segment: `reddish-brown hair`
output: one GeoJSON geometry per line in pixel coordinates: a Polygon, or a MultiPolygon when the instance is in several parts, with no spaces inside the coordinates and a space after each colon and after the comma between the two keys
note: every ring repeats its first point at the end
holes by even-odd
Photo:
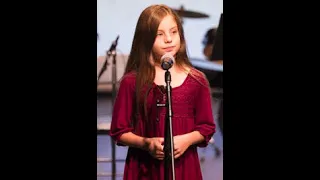
{"type": "MultiPolygon", "coordinates": [[[[143,10],[143,11],[139,17],[136,27],[134,35],[131,49],[126,66],[125,70],[125,74],[134,72],[136,75],[136,97],[137,105],[144,104],[144,110],[146,107],[146,98],[148,93],[148,89],[151,87],[155,77],[155,68],[150,62],[150,57],[152,54],[152,50],[156,37],[159,25],[165,16],[171,15],[177,24],[179,34],[180,38],[180,48],[176,54],[175,59],[175,65],[180,68],[186,70],[192,68],[192,65],[188,57],[186,49],[186,43],[183,29],[182,24],[180,18],[172,9],[165,5],[152,5],[143,10]]],[[[196,76],[202,74],[195,73],[196,76]]]]}
{"type": "Polygon", "coordinates": [[[153,5],[146,8],[141,14],[138,20],[136,27],[132,45],[131,50],[125,70],[125,74],[131,72],[136,71],[136,77],[137,95],[141,95],[141,90],[145,85],[152,84],[155,77],[155,68],[151,64],[149,60],[152,53],[153,44],[154,44],[159,24],[165,16],[170,15],[173,17],[177,24],[180,37],[180,42],[181,46],[179,50],[176,55],[175,63],[178,67],[189,66],[191,67],[191,64],[188,58],[186,51],[186,44],[183,30],[181,22],[179,17],[172,9],[165,5],[153,5]]]}

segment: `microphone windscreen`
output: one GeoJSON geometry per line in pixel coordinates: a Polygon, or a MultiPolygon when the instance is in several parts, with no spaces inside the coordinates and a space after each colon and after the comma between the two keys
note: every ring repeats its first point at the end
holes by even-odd
{"type": "Polygon", "coordinates": [[[168,53],[164,54],[161,58],[161,66],[163,70],[167,70],[171,68],[173,64],[175,59],[174,58],[170,53],[168,53]]]}

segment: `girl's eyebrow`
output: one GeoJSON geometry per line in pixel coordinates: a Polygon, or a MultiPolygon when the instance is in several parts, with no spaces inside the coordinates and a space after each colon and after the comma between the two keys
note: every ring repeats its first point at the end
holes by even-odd
{"type": "MultiPolygon", "coordinates": [[[[173,26],[175,27],[170,28],[170,30],[175,29],[173,28],[177,28],[177,26],[173,26]]],[[[158,31],[165,31],[160,29],[159,29],[158,31]]]]}

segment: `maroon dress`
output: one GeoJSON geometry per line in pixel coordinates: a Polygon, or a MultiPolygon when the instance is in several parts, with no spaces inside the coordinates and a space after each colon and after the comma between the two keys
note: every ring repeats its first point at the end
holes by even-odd
{"type": "MultiPolygon", "coordinates": [[[[181,86],[172,88],[172,109],[173,115],[172,120],[173,136],[185,134],[194,131],[198,131],[204,136],[205,140],[199,144],[190,146],[178,159],[175,159],[175,168],[176,180],[201,180],[202,176],[199,159],[197,151],[197,147],[205,147],[213,135],[216,127],[214,122],[211,103],[211,97],[208,83],[203,74],[195,69],[191,69],[191,71],[181,86]]],[[[162,103],[166,102],[166,97],[161,90],[161,88],[154,83],[148,91],[147,100],[147,108],[148,122],[142,120],[143,115],[139,115],[137,125],[133,129],[132,123],[135,112],[135,73],[129,73],[122,78],[114,107],[111,126],[110,135],[118,145],[123,145],[118,142],[121,135],[127,132],[131,132],[143,137],[164,137],[164,130],[165,116],[166,109],[162,107],[156,107],[157,102],[162,103]]],[[[154,158],[145,150],[129,147],[124,172],[123,180],[165,180],[164,162],[154,158]]]]}

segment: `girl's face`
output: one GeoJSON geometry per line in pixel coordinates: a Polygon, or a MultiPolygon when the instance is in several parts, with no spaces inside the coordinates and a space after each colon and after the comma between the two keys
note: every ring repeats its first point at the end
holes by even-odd
{"type": "Polygon", "coordinates": [[[168,15],[163,18],[163,19],[159,25],[156,38],[152,49],[154,55],[158,56],[157,57],[153,57],[157,60],[159,60],[159,56],[160,57],[166,53],[170,53],[174,57],[180,48],[180,37],[177,24],[172,16],[168,15]]]}

